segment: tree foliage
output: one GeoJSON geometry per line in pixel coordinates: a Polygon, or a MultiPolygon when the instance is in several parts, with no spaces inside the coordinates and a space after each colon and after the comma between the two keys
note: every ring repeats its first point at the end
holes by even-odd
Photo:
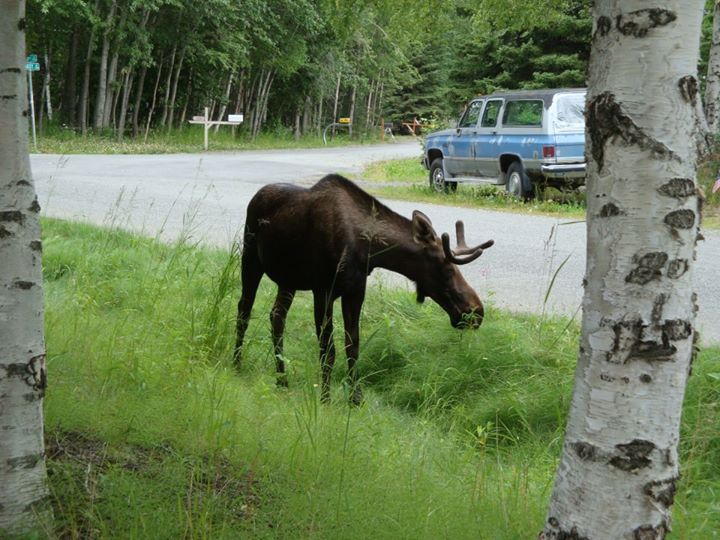
{"type": "Polygon", "coordinates": [[[470,97],[500,89],[584,86],[591,34],[589,0],[539,0],[535,2],[512,2],[508,0],[460,0],[415,2],[411,0],[247,0],[240,2],[229,0],[29,0],[28,5],[28,52],[40,55],[43,76],[50,68],[53,74],[37,86],[37,103],[48,103],[47,111],[55,111],[64,125],[77,130],[113,131],[120,137],[129,134],[141,136],[152,130],[176,130],[207,106],[215,118],[231,112],[244,112],[245,122],[241,129],[254,136],[266,129],[294,129],[297,134],[317,133],[336,116],[352,116],[356,134],[376,128],[382,118],[398,122],[416,117],[444,119],[457,114],[470,97]]]}

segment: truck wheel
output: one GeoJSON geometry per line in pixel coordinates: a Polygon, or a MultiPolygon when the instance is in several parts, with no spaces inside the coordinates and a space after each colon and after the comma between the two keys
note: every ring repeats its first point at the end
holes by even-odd
{"type": "Polygon", "coordinates": [[[532,198],[533,192],[531,182],[522,164],[518,161],[514,161],[509,167],[507,173],[507,178],[505,187],[507,192],[518,199],[525,200],[532,198]]]}
{"type": "Polygon", "coordinates": [[[432,161],[430,169],[429,178],[430,187],[439,193],[453,191],[453,192],[457,190],[457,182],[449,182],[445,180],[445,175],[443,167],[443,162],[442,158],[437,158],[432,161]]]}

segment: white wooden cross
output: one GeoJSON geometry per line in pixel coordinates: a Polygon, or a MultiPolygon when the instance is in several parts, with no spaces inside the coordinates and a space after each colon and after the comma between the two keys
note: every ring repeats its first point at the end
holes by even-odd
{"type": "Polygon", "coordinates": [[[215,120],[209,119],[209,107],[204,107],[204,116],[195,116],[188,122],[191,124],[204,124],[204,149],[208,151],[208,132],[211,127],[215,125],[231,125],[236,126],[242,123],[244,118],[244,114],[230,114],[227,121],[215,120]]]}

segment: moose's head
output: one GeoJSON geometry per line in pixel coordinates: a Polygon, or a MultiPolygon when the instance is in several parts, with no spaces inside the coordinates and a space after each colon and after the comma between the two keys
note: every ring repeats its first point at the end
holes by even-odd
{"type": "Polygon", "coordinates": [[[484,315],[483,305],[479,297],[462,275],[457,266],[472,262],[480,256],[484,251],[495,243],[491,240],[474,247],[468,247],[465,242],[464,233],[464,225],[462,221],[456,221],[457,246],[455,250],[451,249],[449,235],[445,233],[438,237],[428,217],[415,209],[412,218],[413,241],[421,247],[420,267],[415,273],[418,302],[423,302],[425,297],[429,297],[439,304],[448,314],[452,325],[458,328],[478,328],[482,322],[484,315]]]}

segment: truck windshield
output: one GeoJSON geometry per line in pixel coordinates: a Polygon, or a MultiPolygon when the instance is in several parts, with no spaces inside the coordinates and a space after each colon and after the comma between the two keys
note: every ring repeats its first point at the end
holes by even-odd
{"type": "Polygon", "coordinates": [[[556,109],[555,128],[558,130],[584,130],[584,124],[585,94],[564,94],[556,96],[556,109]]]}

